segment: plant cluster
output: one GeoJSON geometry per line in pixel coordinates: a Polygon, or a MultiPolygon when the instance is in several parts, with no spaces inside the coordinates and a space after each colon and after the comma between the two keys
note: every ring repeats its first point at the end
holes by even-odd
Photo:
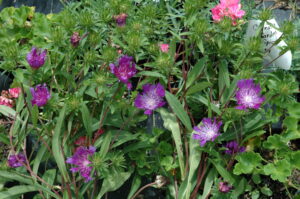
{"type": "Polygon", "coordinates": [[[275,42],[272,47],[284,40],[287,44],[276,59],[291,51],[294,56],[292,69],[288,70],[272,67],[273,61],[263,64],[267,52],[262,47],[264,26],[272,16],[269,10],[255,11],[250,1],[230,0],[212,1],[208,0],[164,1],[120,0],[86,0],[78,2],[67,2],[62,13],[44,15],[35,12],[33,7],[5,8],[0,12],[0,71],[13,79],[10,89],[2,91],[0,98],[0,198],[12,199],[21,197],[39,199],[125,198],[133,199],[142,194],[146,198],[182,199],[209,198],[269,198],[275,196],[281,198],[300,198],[300,162],[299,139],[300,104],[297,100],[299,87],[296,77],[299,66],[299,33],[296,28],[299,23],[287,22],[277,30],[283,33],[275,42]],[[253,38],[245,38],[248,20],[255,18],[262,20],[253,38]]]}

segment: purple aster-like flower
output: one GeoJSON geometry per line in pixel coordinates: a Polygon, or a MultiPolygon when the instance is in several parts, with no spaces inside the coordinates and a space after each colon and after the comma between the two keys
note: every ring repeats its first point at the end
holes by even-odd
{"type": "Polygon", "coordinates": [[[237,142],[235,141],[231,141],[227,143],[225,147],[228,149],[224,151],[226,152],[224,153],[231,155],[241,152],[244,152],[245,151],[245,147],[243,146],[239,146],[237,142]]]}
{"type": "Polygon", "coordinates": [[[114,16],[114,18],[118,26],[121,27],[125,25],[126,23],[126,19],[128,15],[124,13],[121,13],[121,14],[114,16]]]}
{"type": "Polygon", "coordinates": [[[135,65],[135,64],[133,61],[133,57],[132,57],[125,55],[121,57],[120,57],[117,64],[110,64],[110,68],[112,73],[122,82],[126,85],[129,90],[131,90],[132,86],[130,82],[129,83],[129,79],[135,75],[137,71],[135,65]]]}
{"type": "Polygon", "coordinates": [[[138,95],[135,100],[135,106],[138,108],[143,109],[146,111],[144,113],[148,115],[152,114],[152,111],[158,108],[163,106],[165,103],[164,99],[165,93],[164,87],[159,83],[155,85],[147,84],[146,83],[143,87],[143,94],[138,94],[138,95]]]}
{"type": "Polygon", "coordinates": [[[238,105],[236,108],[236,109],[245,110],[248,108],[258,109],[265,100],[265,97],[264,97],[260,95],[261,89],[260,85],[255,85],[254,80],[252,79],[241,79],[243,80],[239,80],[237,84],[238,89],[236,93],[236,97],[238,105]]]}
{"type": "Polygon", "coordinates": [[[33,47],[31,51],[27,54],[27,58],[26,56],[27,61],[32,68],[37,69],[43,65],[44,65],[44,64],[46,60],[46,58],[47,50],[38,49],[35,47],[33,47]]]}
{"type": "Polygon", "coordinates": [[[49,91],[46,85],[46,84],[41,85],[41,83],[34,88],[30,88],[31,94],[32,94],[32,98],[31,102],[33,106],[35,104],[39,107],[44,106],[50,98],[51,96],[49,91]]]}
{"type": "Polygon", "coordinates": [[[230,191],[233,187],[232,186],[227,183],[229,182],[219,182],[219,191],[223,193],[226,193],[230,191]]]}
{"type": "Polygon", "coordinates": [[[26,159],[24,154],[20,153],[16,155],[10,155],[8,159],[8,163],[9,167],[14,168],[15,168],[23,166],[23,163],[25,163],[26,159]]]}
{"type": "Polygon", "coordinates": [[[76,167],[72,167],[70,170],[73,172],[80,172],[81,176],[84,177],[86,182],[87,182],[93,179],[90,177],[93,167],[91,166],[89,166],[92,162],[88,159],[90,155],[92,157],[96,150],[96,148],[92,146],[91,146],[87,148],[85,147],[78,147],[74,155],[73,156],[68,158],[66,162],[67,163],[72,164],[78,166],[76,167]]]}
{"type": "Polygon", "coordinates": [[[222,124],[222,122],[217,122],[215,118],[213,120],[209,118],[204,118],[202,121],[202,125],[199,126],[201,127],[196,126],[192,129],[198,133],[194,133],[193,135],[193,139],[199,140],[200,144],[200,146],[204,146],[208,141],[213,141],[220,135],[219,131],[220,127],[222,124]]]}

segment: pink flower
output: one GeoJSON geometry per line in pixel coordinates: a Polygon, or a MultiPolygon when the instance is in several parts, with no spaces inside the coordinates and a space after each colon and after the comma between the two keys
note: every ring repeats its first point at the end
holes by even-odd
{"type": "Polygon", "coordinates": [[[21,88],[12,88],[8,90],[10,95],[14,98],[18,98],[21,92],[21,88]]]}
{"type": "Polygon", "coordinates": [[[232,20],[232,24],[234,25],[236,24],[236,20],[243,17],[245,15],[245,11],[240,9],[242,8],[241,7],[240,0],[220,0],[220,4],[211,9],[212,13],[212,17],[215,22],[219,22],[220,21],[225,17],[230,17],[232,20]]]}
{"type": "Polygon", "coordinates": [[[223,193],[226,193],[230,191],[233,187],[232,186],[227,183],[229,182],[219,182],[219,191],[223,193]]]}
{"type": "Polygon", "coordinates": [[[165,53],[167,53],[169,49],[169,44],[160,44],[160,50],[165,53]]]}
{"type": "Polygon", "coordinates": [[[9,107],[13,107],[13,101],[12,100],[2,96],[0,96],[0,105],[8,106],[9,107]]]}

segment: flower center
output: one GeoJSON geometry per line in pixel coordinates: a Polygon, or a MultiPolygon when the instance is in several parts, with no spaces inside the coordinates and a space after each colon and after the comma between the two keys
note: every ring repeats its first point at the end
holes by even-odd
{"type": "Polygon", "coordinates": [[[247,95],[244,97],[245,102],[248,103],[252,103],[253,100],[251,96],[247,95]]]}

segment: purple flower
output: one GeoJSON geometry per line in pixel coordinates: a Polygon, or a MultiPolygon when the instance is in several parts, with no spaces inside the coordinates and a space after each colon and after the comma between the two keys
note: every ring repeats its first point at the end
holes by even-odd
{"type": "Polygon", "coordinates": [[[74,32],[71,37],[70,40],[71,43],[73,47],[77,47],[78,46],[81,39],[81,38],[78,32],[74,32]]]}
{"type": "Polygon", "coordinates": [[[233,187],[226,182],[219,182],[219,190],[220,192],[225,193],[229,192],[233,187]]]}
{"type": "Polygon", "coordinates": [[[236,108],[237,109],[245,110],[248,108],[258,109],[264,101],[265,99],[265,97],[261,97],[260,92],[261,92],[261,88],[260,85],[255,85],[253,79],[241,79],[243,80],[239,80],[237,84],[238,90],[236,93],[236,97],[238,105],[236,108]]]}
{"type": "Polygon", "coordinates": [[[135,105],[136,107],[141,109],[145,109],[145,111],[144,113],[148,115],[152,114],[152,111],[158,108],[163,106],[165,103],[164,99],[165,93],[164,87],[159,83],[155,85],[147,84],[146,83],[143,87],[143,94],[138,94],[138,95],[135,100],[135,105]]]}
{"type": "Polygon", "coordinates": [[[80,172],[81,176],[85,178],[85,183],[93,179],[90,177],[93,167],[88,165],[90,165],[92,163],[88,158],[94,154],[96,150],[96,148],[92,146],[91,146],[87,148],[85,147],[78,147],[74,155],[73,156],[68,158],[66,162],[67,163],[72,164],[78,166],[76,167],[72,167],[70,170],[70,171],[75,172],[80,172]]]}
{"type": "Polygon", "coordinates": [[[37,69],[43,65],[44,65],[46,58],[47,50],[38,49],[35,47],[33,47],[31,51],[27,54],[27,58],[26,56],[27,61],[32,68],[37,69]]]}
{"type": "Polygon", "coordinates": [[[214,118],[213,122],[211,118],[205,118],[202,120],[202,124],[200,127],[196,126],[192,129],[198,133],[194,133],[193,135],[193,139],[199,140],[200,144],[200,146],[204,146],[208,141],[213,141],[220,135],[219,131],[220,127],[222,124],[222,122],[217,122],[215,118],[214,118]]]}
{"type": "Polygon", "coordinates": [[[125,25],[126,23],[126,19],[128,15],[124,13],[121,13],[121,14],[114,16],[114,18],[118,26],[121,27],[125,25]]]}
{"type": "Polygon", "coordinates": [[[8,159],[8,163],[9,167],[14,168],[20,167],[24,165],[22,164],[26,162],[26,160],[25,155],[21,153],[20,153],[16,155],[10,155],[8,159]]]}
{"type": "Polygon", "coordinates": [[[110,64],[110,68],[112,73],[122,82],[127,85],[127,87],[130,91],[132,87],[132,86],[130,82],[129,83],[129,79],[135,75],[137,71],[136,72],[135,64],[133,61],[133,57],[132,57],[125,55],[121,57],[120,57],[118,61],[118,64],[110,64]]]}
{"type": "Polygon", "coordinates": [[[30,88],[31,94],[32,94],[32,98],[31,102],[33,106],[35,104],[39,107],[44,106],[46,104],[50,97],[50,93],[47,87],[46,88],[46,84],[41,85],[41,83],[34,88],[30,88]]]}
{"type": "Polygon", "coordinates": [[[225,153],[231,155],[235,154],[239,152],[243,152],[245,151],[245,147],[241,146],[240,147],[236,141],[231,141],[227,143],[226,146],[227,150],[225,150],[225,153]]]}

